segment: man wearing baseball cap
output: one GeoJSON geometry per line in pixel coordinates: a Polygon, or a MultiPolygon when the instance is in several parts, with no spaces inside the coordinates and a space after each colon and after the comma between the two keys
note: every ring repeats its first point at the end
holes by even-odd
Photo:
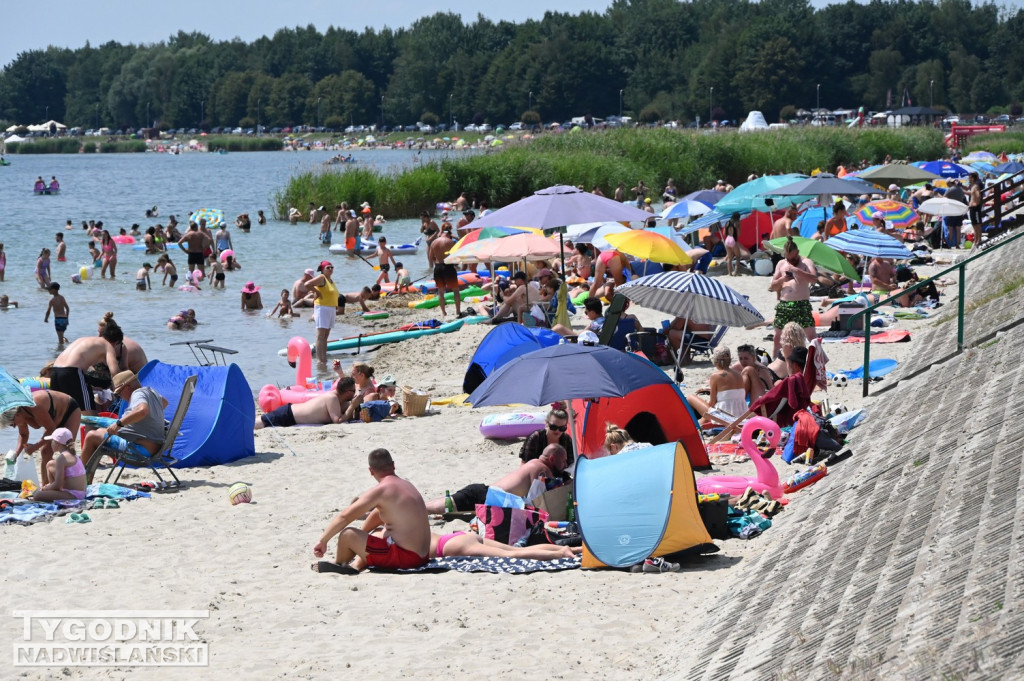
{"type": "Polygon", "coordinates": [[[125,452],[130,447],[151,454],[156,453],[163,443],[165,438],[164,411],[168,404],[167,400],[154,389],[147,386],[141,386],[135,373],[129,370],[117,373],[112,380],[113,392],[123,400],[129,400],[129,405],[120,418],[106,428],[93,430],[87,434],[82,454],[82,461],[86,466],[100,444],[118,452],[125,452]]]}

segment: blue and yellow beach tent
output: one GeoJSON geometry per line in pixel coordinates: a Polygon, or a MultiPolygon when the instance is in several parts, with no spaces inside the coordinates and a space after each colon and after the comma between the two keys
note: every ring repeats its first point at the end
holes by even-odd
{"type": "Polygon", "coordinates": [[[698,512],[694,475],[684,445],[677,441],[596,459],[580,458],[577,464],[575,486],[578,519],[583,537],[583,568],[628,567],[653,556],[667,555],[713,541],[698,512]]]}

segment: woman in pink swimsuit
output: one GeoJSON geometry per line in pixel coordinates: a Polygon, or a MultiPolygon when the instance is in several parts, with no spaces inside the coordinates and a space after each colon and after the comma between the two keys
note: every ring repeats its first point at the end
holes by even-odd
{"type": "Polygon", "coordinates": [[[109,270],[111,278],[115,278],[115,273],[117,261],[117,246],[107,230],[103,230],[101,243],[102,259],[101,278],[106,278],[106,272],[109,270]]]}
{"type": "Polygon", "coordinates": [[[474,533],[456,532],[451,534],[441,535],[432,532],[429,555],[438,557],[471,556],[521,558],[539,560],[555,560],[561,558],[569,558],[579,552],[569,547],[545,544],[522,547],[515,547],[482,537],[474,533]]]}
{"type": "Polygon", "coordinates": [[[37,490],[31,498],[35,501],[76,500],[84,500],[86,496],[86,472],[84,464],[74,451],[74,436],[68,428],[57,428],[52,435],[44,438],[53,442],[54,447],[60,449],[47,465],[50,483],[37,490]]]}

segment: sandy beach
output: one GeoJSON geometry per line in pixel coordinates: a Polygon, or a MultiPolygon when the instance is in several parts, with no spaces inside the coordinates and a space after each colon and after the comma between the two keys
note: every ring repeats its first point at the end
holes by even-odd
{"type": "MultiPolygon", "coordinates": [[[[209,667],[197,671],[184,668],[10,668],[6,651],[0,657],[5,678],[226,678],[235,677],[321,679],[354,676],[366,678],[520,678],[535,671],[554,679],[669,677],[685,669],[686,643],[705,627],[716,598],[735,583],[736,567],[760,553],[761,541],[720,541],[721,552],[685,564],[679,573],[658,575],[576,570],[515,576],[483,574],[366,574],[354,577],[311,573],[312,547],[329,519],[374,482],[367,471],[366,456],[376,446],[391,450],[399,475],[412,481],[428,500],[471,483],[493,481],[518,465],[518,443],[486,441],[477,430],[483,414],[508,409],[437,406],[424,417],[308,428],[269,429],[256,432],[256,456],[229,465],[178,471],[186,488],[122,504],[120,509],[91,510],[92,523],[68,526],[61,519],[28,527],[2,528],[8,562],[1,583],[8,610],[117,609],[209,610],[196,629],[209,647],[209,667]],[[226,490],[237,480],[251,484],[254,503],[230,506],[226,490]]],[[[370,359],[378,374],[393,373],[400,384],[429,391],[435,399],[458,394],[470,356],[490,328],[479,324],[452,334],[429,337],[384,347],[370,359]]],[[[766,276],[721,277],[770,319],[774,303],[766,276]]],[[[852,369],[864,363],[861,344],[827,343],[830,369],[852,369]]],[[[770,329],[730,329],[723,342],[734,351],[743,342],[771,350],[770,329]]],[[[827,394],[832,402],[870,410],[873,397],[863,400],[857,381],[827,394]]],[[[903,360],[923,350],[913,342],[873,346],[871,356],[903,360]]],[[[705,384],[712,368],[708,361],[685,367],[685,394],[705,384]]],[[[665,315],[633,306],[644,325],[657,326],[665,315]]],[[[21,619],[8,618],[6,639],[21,640],[21,619]]],[[[753,465],[729,464],[717,472],[753,475],[753,465]]],[[[912,335],[929,321],[899,321],[912,335]]],[[[393,315],[408,320],[428,318],[423,310],[393,315]]],[[[957,287],[950,286],[941,301],[949,306],[957,287]]],[[[937,259],[951,260],[957,252],[935,251],[937,259]]],[[[150,477],[144,472],[128,473],[127,482],[150,477]]],[[[938,271],[939,266],[917,268],[922,277],[938,271]]],[[[279,384],[291,377],[282,361],[279,384]]],[[[257,391],[266,377],[249,377],[257,391]]],[[[790,514],[782,513],[775,522],[784,526],[790,514]]],[[[775,458],[783,476],[791,468],[775,458]]]]}

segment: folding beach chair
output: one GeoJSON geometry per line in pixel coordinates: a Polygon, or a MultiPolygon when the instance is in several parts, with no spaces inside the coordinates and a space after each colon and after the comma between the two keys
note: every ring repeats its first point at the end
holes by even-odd
{"type": "Polygon", "coordinates": [[[187,412],[194,393],[198,375],[191,375],[184,383],[175,413],[165,432],[164,442],[155,453],[151,453],[142,447],[131,442],[125,452],[113,452],[105,447],[106,437],[90,458],[87,467],[88,479],[92,479],[104,454],[109,454],[115,458],[115,463],[108,473],[104,482],[111,482],[110,478],[117,471],[112,484],[117,483],[126,466],[139,467],[149,467],[161,484],[165,484],[156,466],[161,466],[172,476],[175,485],[180,485],[180,481],[170,466],[178,461],[171,456],[171,451],[187,412]]]}

